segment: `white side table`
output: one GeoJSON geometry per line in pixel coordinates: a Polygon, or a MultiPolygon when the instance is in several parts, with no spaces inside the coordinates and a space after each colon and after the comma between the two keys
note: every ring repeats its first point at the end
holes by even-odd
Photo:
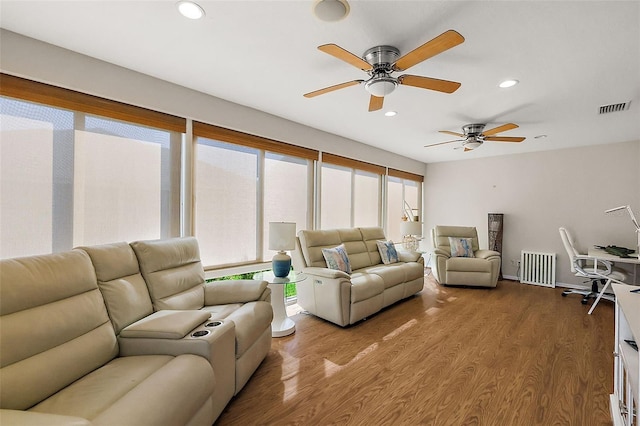
{"type": "Polygon", "coordinates": [[[283,337],[291,334],[295,332],[295,324],[293,320],[288,317],[286,310],[284,298],[284,285],[290,283],[296,283],[304,280],[308,277],[302,273],[290,272],[288,276],[283,278],[275,277],[272,271],[266,271],[254,274],[253,279],[267,281],[271,290],[271,301],[274,317],[272,323],[272,337],[283,337]]]}

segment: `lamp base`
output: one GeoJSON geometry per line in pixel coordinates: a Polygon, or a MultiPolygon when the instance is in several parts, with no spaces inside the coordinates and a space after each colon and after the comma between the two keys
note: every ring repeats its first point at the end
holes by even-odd
{"type": "Polygon", "coordinates": [[[288,276],[291,268],[291,257],[283,252],[278,252],[272,259],[272,269],[275,277],[283,278],[288,276]]]}
{"type": "Polygon", "coordinates": [[[414,237],[411,235],[407,235],[403,237],[403,241],[402,245],[405,250],[410,251],[417,251],[419,244],[418,239],[414,237]]]}

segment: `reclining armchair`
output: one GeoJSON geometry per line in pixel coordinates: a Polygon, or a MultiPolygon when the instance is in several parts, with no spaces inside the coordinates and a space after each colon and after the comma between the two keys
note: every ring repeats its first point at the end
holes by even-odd
{"type": "Polygon", "coordinates": [[[496,287],[501,265],[501,256],[499,252],[479,249],[477,231],[475,227],[444,226],[436,226],[432,231],[434,261],[433,266],[433,272],[436,279],[443,285],[461,285],[483,287],[496,287]]]}

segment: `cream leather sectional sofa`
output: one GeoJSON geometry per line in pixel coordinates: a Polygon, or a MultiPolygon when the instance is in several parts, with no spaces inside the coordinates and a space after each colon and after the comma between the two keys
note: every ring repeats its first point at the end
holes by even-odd
{"type": "Polygon", "coordinates": [[[62,253],[4,260],[0,261],[0,425],[212,425],[232,397],[239,392],[270,350],[272,313],[269,290],[265,281],[229,281],[205,283],[197,242],[193,237],[176,239],[112,244],[80,248],[62,253]]]}
{"type": "Polygon", "coordinates": [[[309,278],[296,284],[298,304],[310,313],[341,326],[353,324],[371,315],[392,304],[409,297],[423,289],[424,283],[424,261],[420,253],[410,252],[398,252],[400,262],[387,264],[383,264],[376,242],[386,240],[383,229],[378,227],[328,230],[303,230],[298,232],[296,248],[292,253],[295,270],[304,272],[309,278]],[[338,270],[328,268],[321,249],[335,247],[344,243],[352,270],[351,274],[338,270]]]}

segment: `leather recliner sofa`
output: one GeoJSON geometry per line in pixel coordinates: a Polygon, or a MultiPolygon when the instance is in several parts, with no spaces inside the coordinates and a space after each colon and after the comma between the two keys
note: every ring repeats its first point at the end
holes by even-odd
{"type": "Polygon", "coordinates": [[[296,249],[292,253],[294,267],[309,277],[304,280],[296,283],[298,304],[310,313],[343,327],[357,322],[376,313],[385,307],[409,297],[423,289],[424,283],[424,261],[419,252],[398,252],[400,262],[383,264],[376,241],[386,241],[383,229],[378,227],[356,228],[325,230],[300,230],[296,242],[296,249]],[[352,270],[351,274],[339,270],[329,269],[321,250],[334,247],[344,244],[352,270]]]}
{"type": "Polygon", "coordinates": [[[476,227],[448,226],[436,226],[432,231],[432,238],[434,247],[433,252],[434,257],[433,268],[434,277],[443,285],[459,285],[479,287],[496,287],[501,265],[501,256],[499,252],[479,248],[477,232],[476,227]],[[467,239],[471,241],[471,257],[452,256],[450,237],[454,239],[467,239]]]}
{"type": "Polygon", "coordinates": [[[265,357],[270,347],[270,293],[264,281],[218,282],[205,284],[196,241],[193,237],[140,243],[162,246],[164,255],[160,262],[165,288],[182,288],[185,282],[199,275],[202,279],[193,282],[189,289],[200,288],[203,302],[206,293],[210,310],[188,307],[184,309],[156,309],[150,289],[139,267],[141,263],[129,244],[121,243],[81,248],[62,253],[1,260],[0,268],[0,423],[27,425],[86,425],[90,424],[121,425],[211,425],[265,357]],[[188,274],[178,266],[186,263],[192,274],[188,274]],[[264,338],[265,329],[269,329],[269,339],[264,338]]]}

